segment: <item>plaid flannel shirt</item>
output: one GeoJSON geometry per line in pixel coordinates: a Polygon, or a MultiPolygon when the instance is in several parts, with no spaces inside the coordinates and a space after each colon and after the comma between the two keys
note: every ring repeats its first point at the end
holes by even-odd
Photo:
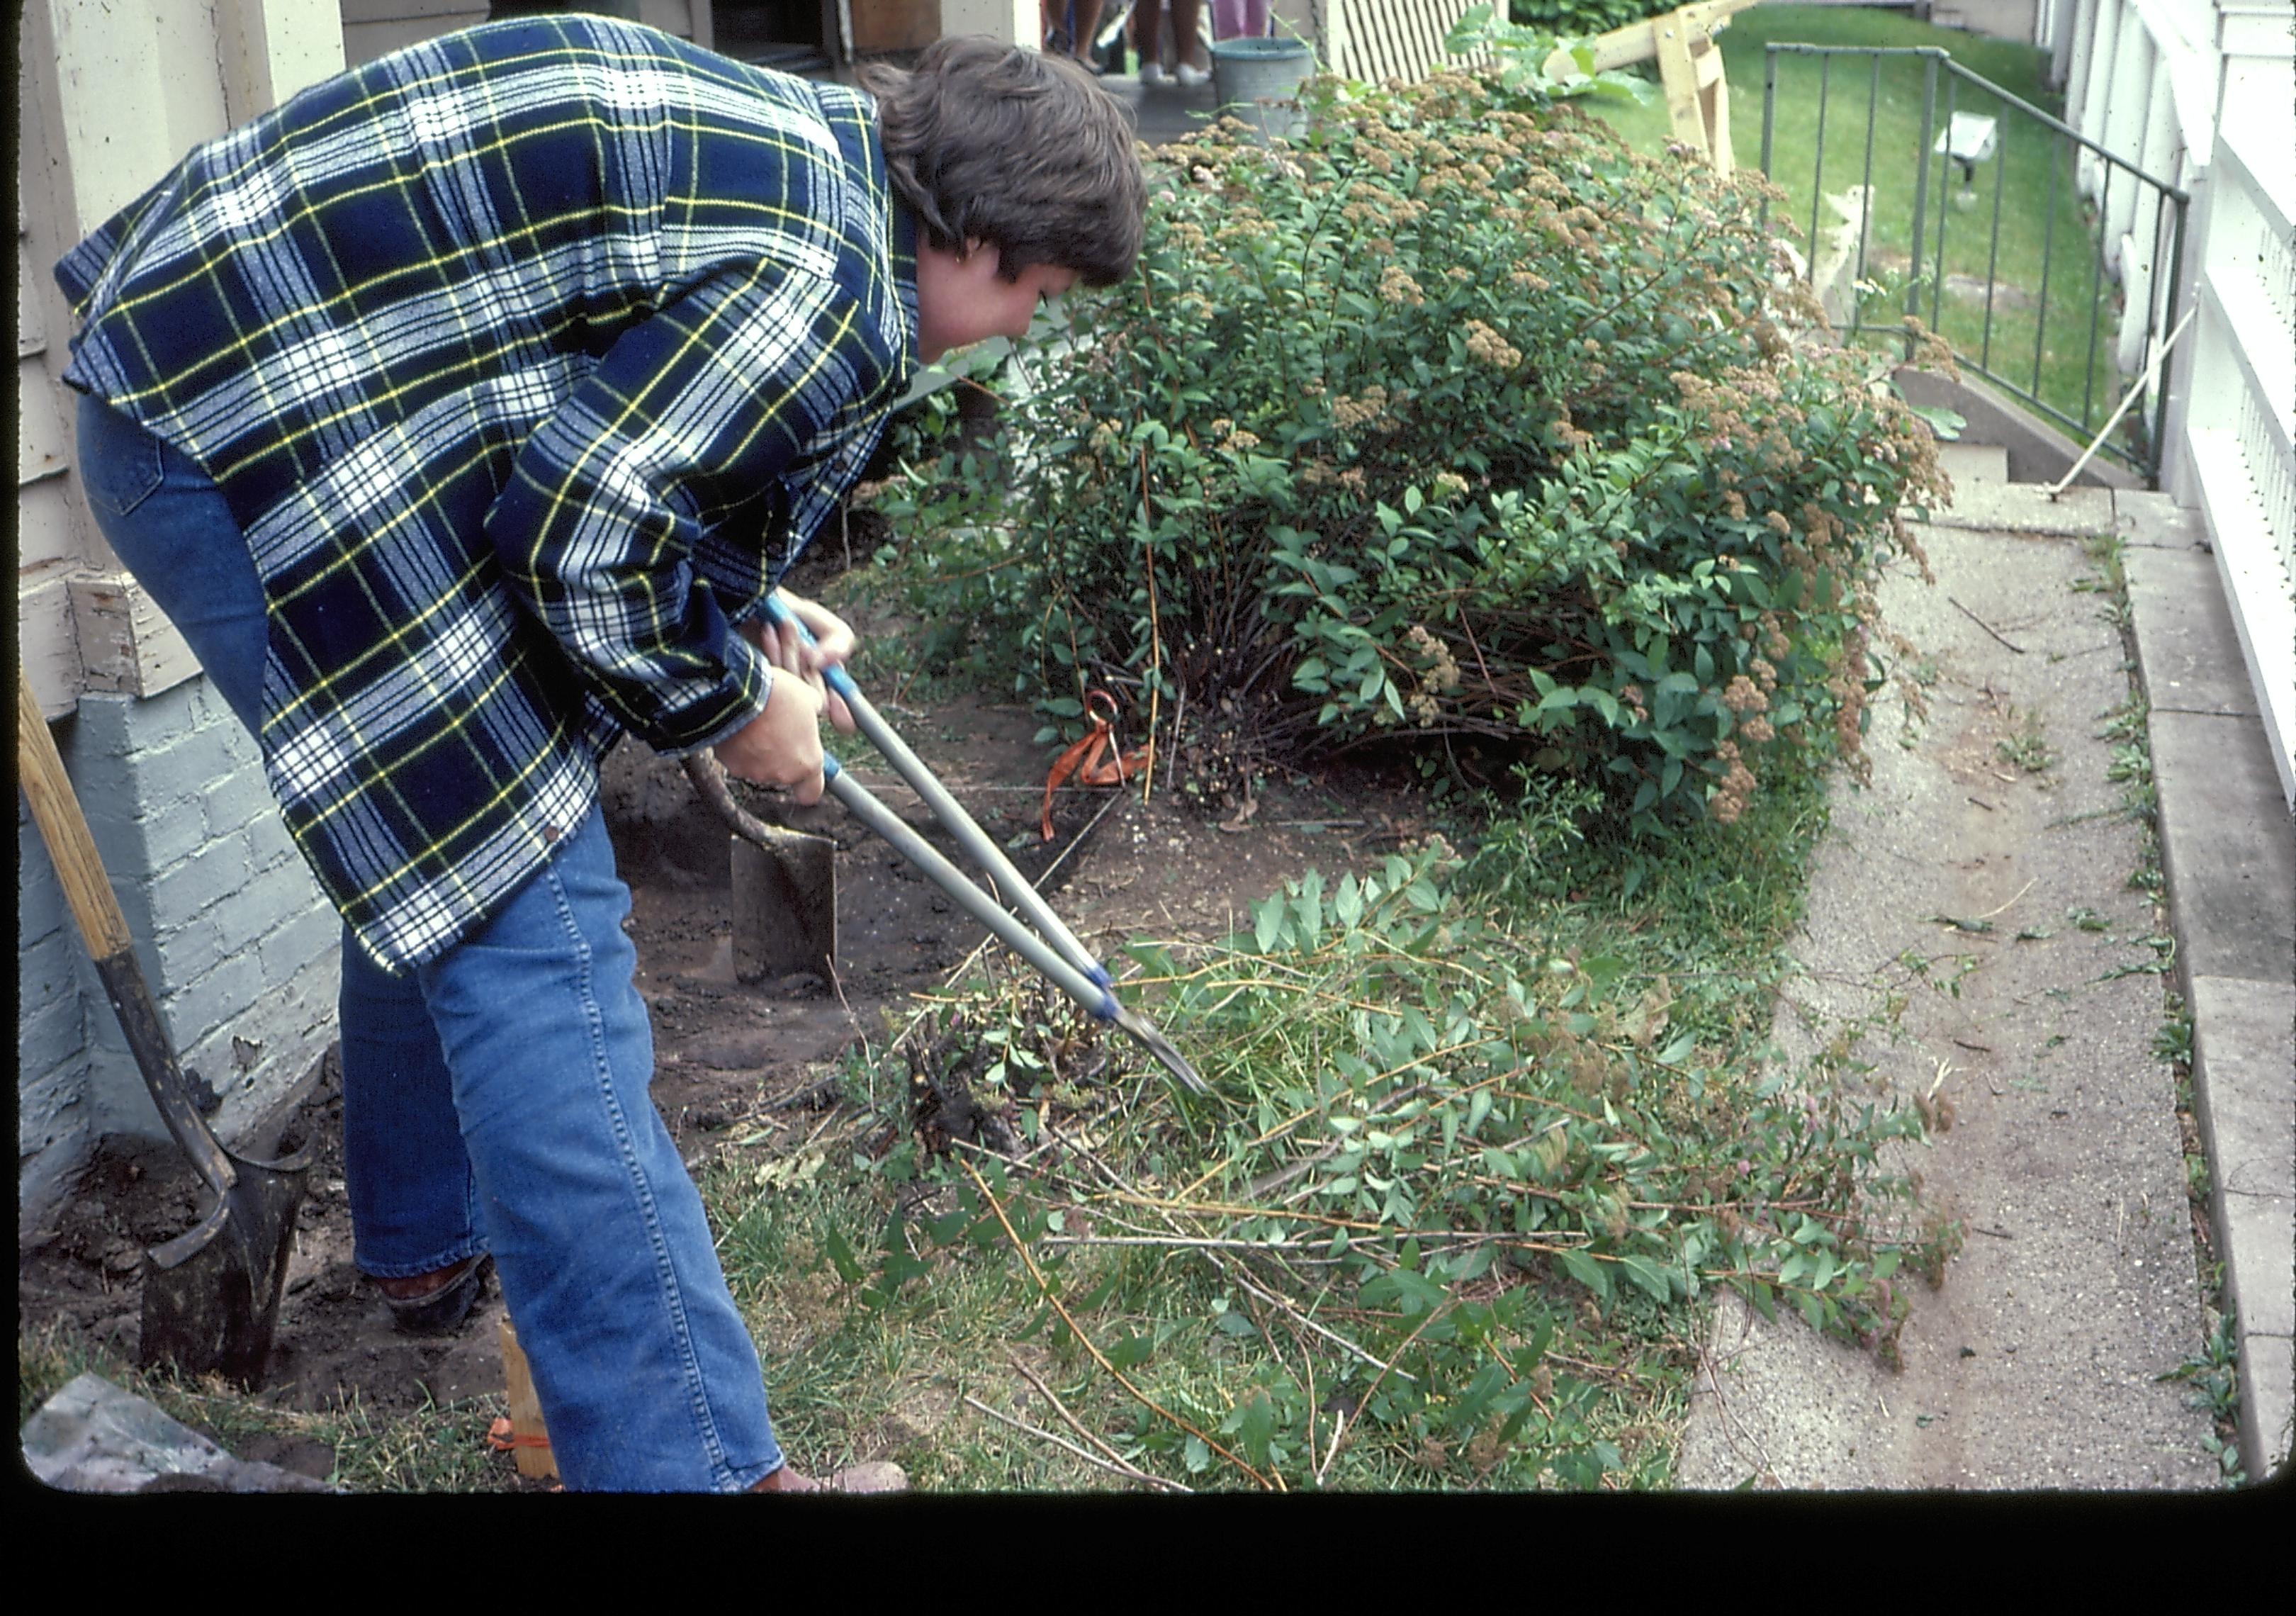
{"type": "Polygon", "coordinates": [[[598,761],[624,729],[671,755],[721,740],[761,710],[772,671],[736,632],[861,472],[915,360],[914,219],[890,193],[868,97],[726,61],[649,29],[565,15],[488,25],[418,45],[307,90],[271,113],[204,146],[63,259],[56,275],[84,321],[66,380],[142,422],[213,476],[247,534],[269,608],[260,750],[289,829],[364,947],[392,969],[434,958],[535,871],[595,801],[598,761]]]}

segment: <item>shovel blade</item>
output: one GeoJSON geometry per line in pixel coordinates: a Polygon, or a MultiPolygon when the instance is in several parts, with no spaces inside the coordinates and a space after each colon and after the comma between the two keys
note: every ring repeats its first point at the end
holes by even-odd
{"type": "Polygon", "coordinates": [[[169,1361],[189,1374],[217,1373],[250,1390],[259,1385],[272,1345],[299,1208],[303,1198],[311,1159],[308,1150],[279,1162],[256,1162],[231,1156],[235,1182],[192,1230],[145,1252],[142,1281],[142,1322],[138,1358],[144,1367],[169,1361]]]}
{"type": "Polygon", "coordinates": [[[777,832],[769,849],[738,835],[730,839],[734,967],[740,980],[754,982],[804,972],[829,980],[837,942],[834,865],[835,842],[828,839],[793,832],[777,832]]]}

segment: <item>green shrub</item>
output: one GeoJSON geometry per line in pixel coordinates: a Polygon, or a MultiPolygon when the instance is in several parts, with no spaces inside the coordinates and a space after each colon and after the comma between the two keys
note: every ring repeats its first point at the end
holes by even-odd
{"type": "Polygon", "coordinates": [[[1630,23],[1677,9],[1677,0],[1509,0],[1507,13],[1515,24],[1538,29],[1567,38],[1599,35],[1630,23]]]}
{"type": "Polygon", "coordinates": [[[975,476],[939,517],[970,537],[928,565],[965,592],[943,606],[1007,636],[1024,659],[1019,685],[1054,716],[1073,717],[1088,685],[1128,691],[1143,716],[1243,766],[1392,742],[1490,774],[1510,760],[1598,784],[1645,830],[1705,810],[1734,819],[1775,748],[1856,750],[1866,693],[1865,590],[1880,560],[1908,542],[1898,506],[1933,487],[1933,439],[1855,355],[1788,340],[1757,176],[1726,184],[1682,155],[1647,160],[1540,92],[1455,73],[1398,93],[1321,86],[1313,135],[1272,153],[1229,121],[1168,149],[1138,275],[1076,310],[1076,348],[1023,365],[1040,390],[1016,411],[1032,447],[1023,477],[975,476]]]}

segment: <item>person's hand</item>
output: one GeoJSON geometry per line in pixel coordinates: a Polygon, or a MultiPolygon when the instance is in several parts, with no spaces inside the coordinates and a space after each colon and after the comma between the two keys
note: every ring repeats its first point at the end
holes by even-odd
{"type": "Polygon", "coordinates": [[[741,630],[776,669],[794,671],[824,691],[830,720],[840,734],[855,734],[856,724],[841,698],[826,691],[821,677],[824,669],[846,663],[857,648],[857,639],[849,625],[821,604],[781,589],[778,599],[811,631],[814,644],[808,647],[800,636],[780,634],[764,616],[742,624],[741,630]]]}
{"type": "Polygon", "coordinates": [[[817,803],[824,790],[824,755],[818,727],[826,696],[817,676],[809,681],[793,669],[776,668],[764,710],[745,726],[717,742],[712,750],[728,775],[758,784],[790,788],[801,805],[817,803]]]}
{"type": "Polygon", "coordinates": [[[823,753],[817,726],[824,709],[840,733],[852,734],[857,726],[843,701],[827,691],[821,669],[848,660],[858,642],[849,624],[819,604],[783,592],[782,601],[808,628],[816,642],[808,647],[798,635],[779,633],[763,618],[742,625],[741,632],[754,644],[775,670],[766,707],[755,719],[712,749],[729,775],[755,783],[790,788],[801,806],[816,802],[824,792],[823,753]]]}

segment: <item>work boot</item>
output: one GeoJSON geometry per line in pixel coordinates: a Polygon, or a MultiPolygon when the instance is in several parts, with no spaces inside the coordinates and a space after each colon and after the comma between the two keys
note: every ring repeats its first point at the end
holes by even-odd
{"type": "Polygon", "coordinates": [[[909,1489],[906,1473],[896,1464],[882,1460],[845,1468],[821,1479],[803,1475],[787,1464],[761,1480],[750,1489],[754,1492],[826,1492],[855,1495],[905,1493],[909,1489]]]}
{"type": "Polygon", "coordinates": [[[395,1327],[403,1333],[431,1337],[451,1332],[462,1324],[483,1292],[485,1278],[492,1265],[489,1254],[479,1253],[445,1268],[424,1275],[373,1280],[392,1314],[395,1327]]]}

